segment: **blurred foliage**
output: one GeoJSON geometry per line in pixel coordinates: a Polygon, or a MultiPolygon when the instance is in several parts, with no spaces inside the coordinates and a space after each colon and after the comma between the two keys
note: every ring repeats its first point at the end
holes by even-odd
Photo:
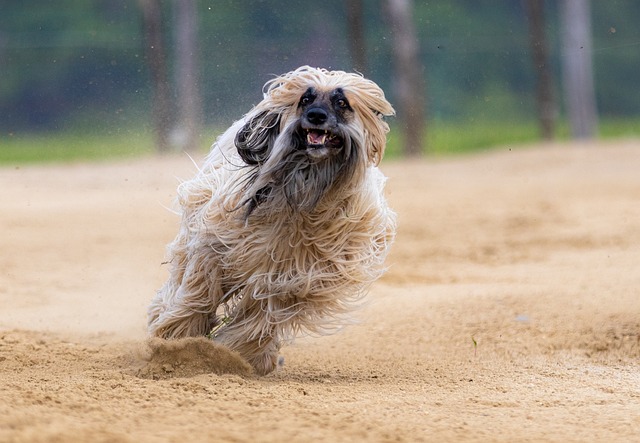
{"type": "Polygon", "coordinates": [[[33,133],[17,135],[11,134],[0,139],[0,164],[9,165],[18,165],[32,163],[66,162],[75,161],[94,161],[118,158],[134,157],[149,154],[154,152],[152,140],[150,133],[113,132],[101,134],[74,131],[57,132],[53,134],[33,133]]]}
{"type": "MultiPolygon", "coordinates": [[[[78,127],[106,129],[116,127],[138,128],[144,134],[149,116],[149,83],[141,32],[141,19],[137,2],[129,0],[0,0],[0,136],[44,129],[67,130],[78,127]]],[[[464,0],[449,2],[415,1],[415,15],[426,72],[429,121],[443,125],[476,121],[515,122],[531,128],[535,112],[533,92],[534,77],[528,45],[527,24],[521,2],[464,0]]],[[[304,64],[349,70],[351,65],[346,42],[344,1],[296,2],[281,0],[203,0],[199,1],[201,82],[204,118],[209,125],[226,126],[261,99],[261,85],[272,76],[304,64]]],[[[633,0],[591,1],[597,97],[601,116],[632,117],[640,114],[640,76],[636,75],[640,60],[640,2],[633,0]]],[[[365,14],[368,68],[363,74],[381,84],[393,103],[393,79],[390,63],[390,37],[379,1],[365,1],[365,14]]],[[[557,1],[547,1],[547,18],[557,102],[561,102],[557,1]]],[[[165,3],[167,47],[173,48],[172,2],[165,3]]],[[[438,136],[427,135],[435,143],[438,136]]]]}
{"type": "MultiPolygon", "coordinates": [[[[153,146],[153,138],[150,131],[142,131],[138,128],[98,131],[86,128],[50,133],[39,133],[9,134],[0,138],[0,165],[11,166],[18,166],[22,164],[85,161],[102,161],[151,155],[156,152],[153,146]]],[[[535,121],[521,122],[514,122],[507,125],[500,121],[492,121],[471,119],[466,121],[432,121],[427,138],[431,156],[445,156],[462,154],[489,149],[510,149],[536,142],[539,138],[535,121]]],[[[627,118],[605,118],[600,123],[600,133],[603,138],[627,138],[640,136],[640,120],[627,118]]],[[[384,161],[392,161],[401,157],[402,135],[392,124],[384,161]]],[[[219,128],[210,130],[202,137],[200,155],[204,155],[209,149],[212,142],[225,129],[219,128]]],[[[565,122],[560,122],[557,132],[558,140],[569,139],[569,129],[565,122]]]]}

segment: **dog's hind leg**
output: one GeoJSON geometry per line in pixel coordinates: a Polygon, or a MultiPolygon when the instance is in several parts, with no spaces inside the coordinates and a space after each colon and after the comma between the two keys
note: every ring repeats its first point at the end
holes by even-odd
{"type": "Polygon", "coordinates": [[[281,345],[281,329],[278,325],[266,323],[264,300],[254,300],[247,296],[241,303],[235,317],[226,325],[222,327],[219,334],[214,338],[217,342],[237,352],[250,363],[258,375],[265,375],[276,369],[278,364],[279,352],[281,345]]]}
{"type": "Polygon", "coordinates": [[[278,363],[280,344],[276,338],[272,337],[265,337],[267,338],[256,339],[243,343],[233,349],[246,359],[258,375],[265,375],[270,373],[276,369],[278,363]]]}
{"type": "Polygon", "coordinates": [[[242,331],[237,330],[233,332],[227,330],[221,337],[216,339],[216,341],[237,352],[252,366],[258,375],[265,375],[270,373],[275,370],[278,364],[279,352],[281,344],[276,337],[270,336],[247,340],[242,331]]]}

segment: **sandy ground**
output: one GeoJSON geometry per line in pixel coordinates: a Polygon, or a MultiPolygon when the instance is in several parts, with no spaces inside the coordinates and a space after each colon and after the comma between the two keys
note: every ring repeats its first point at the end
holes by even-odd
{"type": "Polygon", "coordinates": [[[285,367],[263,379],[249,375],[242,361],[199,342],[175,350],[145,342],[145,308],[168,272],[162,264],[165,244],[173,237],[179,219],[169,211],[178,178],[190,178],[195,168],[187,157],[131,161],[117,164],[0,168],[0,442],[365,441],[486,441],[621,442],[640,441],[640,141],[624,141],[605,145],[541,146],[512,150],[507,147],[482,155],[415,162],[385,162],[382,169],[389,175],[388,196],[399,217],[399,234],[389,259],[390,271],[373,287],[366,306],[355,314],[358,323],[331,337],[303,338],[283,350],[285,367]]]}

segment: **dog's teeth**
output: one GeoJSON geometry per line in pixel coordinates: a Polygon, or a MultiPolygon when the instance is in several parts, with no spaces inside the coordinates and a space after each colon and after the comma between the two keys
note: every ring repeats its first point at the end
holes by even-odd
{"type": "Polygon", "coordinates": [[[310,145],[323,145],[329,137],[329,133],[328,130],[321,130],[307,129],[307,143],[310,145]]]}

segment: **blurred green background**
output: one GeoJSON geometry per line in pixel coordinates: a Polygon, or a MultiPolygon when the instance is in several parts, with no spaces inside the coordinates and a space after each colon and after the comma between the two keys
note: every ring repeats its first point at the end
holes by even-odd
{"type": "MultiPolygon", "coordinates": [[[[152,91],[140,1],[122,0],[0,0],[0,164],[135,156],[155,152],[151,113],[152,91]]],[[[423,152],[433,155],[466,152],[498,145],[527,143],[540,139],[535,104],[535,69],[532,62],[527,15],[522,1],[496,0],[415,1],[412,10],[425,84],[426,129],[423,152]]],[[[219,132],[261,100],[261,85],[274,76],[304,64],[353,71],[353,54],[349,49],[348,1],[328,0],[324,2],[199,0],[197,4],[197,51],[198,93],[202,103],[198,142],[204,151],[219,132]]],[[[591,22],[595,92],[601,137],[631,137],[640,135],[640,74],[640,2],[633,0],[591,1],[591,22]]],[[[362,1],[362,11],[366,60],[365,76],[377,82],[386,92],[392,104],[396,102],[392,56],[392,31],[380,1],[362,1]]],[[[557,113],[556,138],[563,139],[569,136],[562,99],[560,26],[558,16],[559,1],[544,1],[545,26],[557,113]]],[[[176,43],[175,1],[161,2],[169,78],[173,85],[181,48],[176,43]]],[[[392,118],[389,155],[400,155],[402,135],[392,118]]],[[[177,90],[171,89],[171,107],[177,107],[177,90]]]]}

